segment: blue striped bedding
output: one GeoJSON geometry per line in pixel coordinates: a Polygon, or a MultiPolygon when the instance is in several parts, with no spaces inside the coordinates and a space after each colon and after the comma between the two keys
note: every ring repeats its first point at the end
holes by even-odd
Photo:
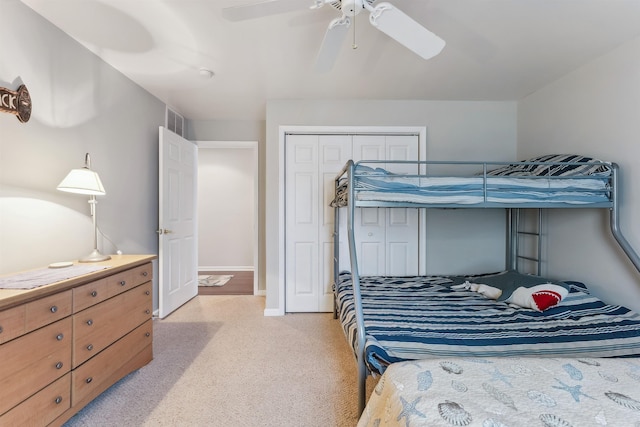
{"type": "MultiPolygon", "coordinates": [[[[356,163],[353,175],[354,194],[357,201],[368,202],[397,202],[423,204],[454,204],[473,205],[490,203],[499,205],[510,204],[549,204],[555,206],[569,206],[605,203],[610,202],[610,181],[611,169],[607,163],[587,157],[575,155],[549,155],[507,165],[470,176],[431,176],[424,174],[413,175],[405,173],[407,169],[418,168],[418,163],[399,163],[387,162],[387,168],[401,167],[405,172],[400,174],[375,166],[377,163],[364,161],[356,163]]],[[[346,206],[348,180],[343,177],[331,206],[346,206]]]]}
{"type": "Polygon", "coordinates": [[[421,203],[446,203],[477,204],[485,202],[496,203],[510,203],[543,202],[573,204],[584,204],[608,202],[608,177],[586,177],[563,178],[537,177],[500,177],[494,176],[480,177],[406,177],[401,175],[385,174],[374,175],[360,174],[365,166],[358,164],[354,177],[355,196],[357,201],[387,201],[421,203]]]}
{"type": "MultiPolygon", "coordinates": [[[[557,306],[543,312],[511,307],[507,303],[494,301],[472,291],[449,287],[463,282],[462,277],[423,276],[411,277],[361,277],[361,290],[366,331],[366,364],[372,372],[382,373],[391,362],[436,357],[456,357],[539,356],[606,357],[640,355],[640,315],[622,306],[608,305],[589,293],[585,286],[577,282],[565,282],[570,288],[568,296],[557,306]]],[[[342,272],[337,287],[339,317],[346,335],[355,352],[356,345],[355,314],[350,272],[342,272]]],[[[477,282],[481,282],[478,276],[474,276],[477,282]]]]}

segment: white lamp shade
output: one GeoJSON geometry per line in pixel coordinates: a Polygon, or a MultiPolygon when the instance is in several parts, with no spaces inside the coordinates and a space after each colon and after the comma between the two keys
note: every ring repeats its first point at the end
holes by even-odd
{"type": "Polygon", "coordinates": [[[106,193],[98,174],[95,172],[87,168],[83,168],[81,169],[72,169],[69,173],[60,183],[57,187],[58,190],[74,193],[90,195],[105,195],[106,193]]]}

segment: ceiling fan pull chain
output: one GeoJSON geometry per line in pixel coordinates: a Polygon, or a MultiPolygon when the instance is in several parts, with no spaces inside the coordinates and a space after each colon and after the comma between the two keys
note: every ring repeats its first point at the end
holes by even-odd
{"type": "Polygon", "coordinates": [[[358,48],[356,41],[356,12],[354,7],[353,12],[353,36],[352,49],[354,50],[358,48]]]}

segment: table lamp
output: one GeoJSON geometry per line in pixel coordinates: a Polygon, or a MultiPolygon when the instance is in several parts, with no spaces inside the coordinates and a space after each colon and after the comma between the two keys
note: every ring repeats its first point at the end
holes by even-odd
{"type": "Polygon", "coordinates": [[[79,262],[95,262],[107,260],[112,257],[102,254],[98,249],[98,232],[96,208],[97,203],[95,195],[105,195],[106,193],[98,174],[90,169],[90,155],[86,152],[85,159],[85,166],[80,169],[72,169],[57,187],[58,190],[73,193],[89,195],[89,201],[94,230],[94,250],[88,255],[79,259],[79,262]]]}

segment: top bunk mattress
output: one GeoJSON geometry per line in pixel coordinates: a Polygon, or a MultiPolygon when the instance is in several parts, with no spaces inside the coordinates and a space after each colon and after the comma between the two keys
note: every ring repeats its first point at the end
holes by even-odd
{"type": "MultiPolygon", "coordinates": [[[[442,166],[448,162],[386,162],[381,164],[391,169],[401,169],[406,173],[394,173],[381,167],[375,167],[379,162],[357,162],[352,173],[355,200],[365,206],[367,202],[376,203],[400,203],[438,205],[501,205],[514,204],[525,206],[547,205],[552,206],[577,206],[606,204],[610,202],[611,168],[607,163],[587,157],[575,155],[549,155],[535,158],[512,164],[508,164],[488,170],[489,163],[469,162],[451,162],[451,166],[482,166],[483,170],[470,176],[431,176],[426,173],[416,173],[417,169],[435,165],[442,166]],[[409,174],[405,171],[414,169],[409,174]]],[[[347,206],[349,178],[343,176],[338,185],[332,207],[347,206]]]]}
{"type": "MultiPolygon", "coordinates": [[[[450,276],[379,277],[360,277],[360,284],[366,335],[365,352],[367,365],[372,372],[382,373],[390,363],[434,357],[495,357],[518,356],[555,357],[607,357],[640,355],[640,315],[622,306],[607,304],[590,293],[585,286],[577,282],[559,282],[568,288],[568,295],[556,306],[541,312],[530,309],[516,308],[505,302],[489,299],[472,290],[451,288],[469,278],[450,276]]],[[[342,272],[337,286],[338,312],[346,335],[354,350],[357,346],[355,314],[351,276],[349,272],[342,272]]],[[[487,282],[504,274],[519,275],[513,271],[497,274],[473,276],[475,283],[487,282]]],[[[539,277],[518,275],[526,280],[539,277]]]]}

